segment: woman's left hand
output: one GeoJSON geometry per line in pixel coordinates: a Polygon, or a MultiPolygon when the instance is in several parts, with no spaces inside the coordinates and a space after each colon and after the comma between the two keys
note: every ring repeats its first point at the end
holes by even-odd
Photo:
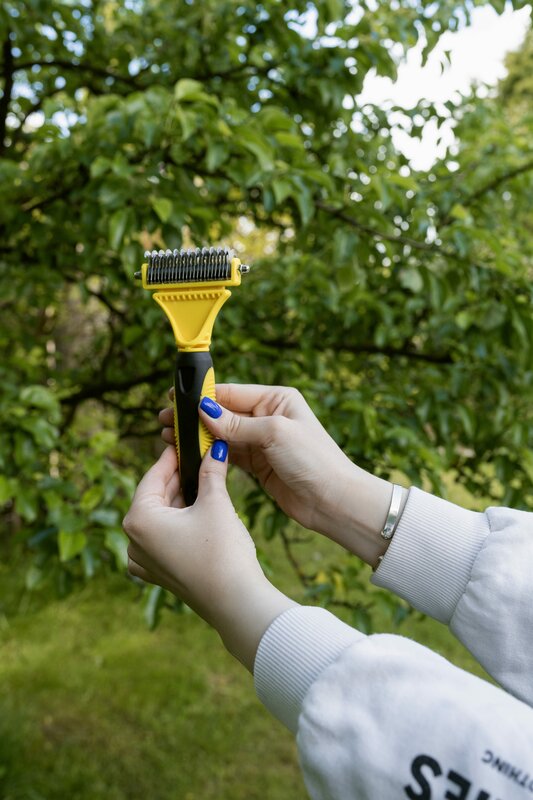
{"type": "Polygon", "coordinates": [[[130,573],[148,582],[160,585],[177,595],[218,631],[227,648],[252,671],[256,648],[264,631],[277,615],[294,604],[268,582],[257,560],[254,542],[235,511],[225,485],[227,469],[227,445],[220,441],[214,443],[204,458],[199,475],[198,497],[193,506],[185,507],[180,488],[175,447],[168,447],[140,482],[129,510],[122,524],[130,540],[128,551],[130,573]]]}

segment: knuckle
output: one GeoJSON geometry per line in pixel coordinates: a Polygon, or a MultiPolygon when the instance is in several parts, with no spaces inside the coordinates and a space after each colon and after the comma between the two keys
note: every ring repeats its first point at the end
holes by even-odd
{"type": "Polygon", "coordinates": [[[297,388],[293,387],[286,387],[286,400],[289,407],[294,407],[299,405],[303,402],[306,402],[301,392],[297,388]]]}
{"type": "Polygon", "coordinates": [[[227,419],[225,427],[225,431],[229,438],[234,438],[238,433],[240,426],[240,418],[235,414],[230,414],[227,419]]]}
{"type": "Polygon", "coordinates": [[[130,509],[127,513],[123,520],[122,525],[124,531],[130,540],[136,540],[139,536],[141,527],[139,523],[138,515],[136,514],[130,509]]]}
{"type": "Polygon", "coordinates": [[[292,399],[298,399],[298,398],[302,397],[301,393],[297,388],[293,387],[287,387],[286,390],[288,397],[292,399]]]}
{"type": "Polygon", "coordinates": [[[129,574],[135,577],[139,577],[139,573],[137,565],[131,558],[128,558],[128,570],[129,574]]]}
{"type": "Polygon", "coordinates": [[[266,430],[266,436],[262,448],[267,449],[281,441],[287,435],[287,424],[289,421],[286,417],[280,416],[274,416],[270,418],[266,430]]]}

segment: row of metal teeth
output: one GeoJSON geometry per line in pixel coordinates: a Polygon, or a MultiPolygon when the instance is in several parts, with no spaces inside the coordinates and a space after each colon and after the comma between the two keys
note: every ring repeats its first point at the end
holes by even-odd
{"type": "Polygon", "coordinates": [[[231,278],[231,252],[226,248],[205,248],[182,250],[174,249],[146,251],[144,255],[148,262],[147,279],[147,284],[157,284],[214,280],[223,280],[231,278]]]}

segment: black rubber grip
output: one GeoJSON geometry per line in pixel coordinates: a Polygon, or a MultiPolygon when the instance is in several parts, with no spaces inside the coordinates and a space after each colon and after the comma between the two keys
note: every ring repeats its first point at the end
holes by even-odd
{"type": "Polygon", "coordinates": [[[203,391],[211,396],[214,392],[214,378],[209,382],[213,387],[212,391],[206,391],[204,385],[207,373],[213,366],[210,352],[186,352],[178,351],[175,372],[175,433],[181,485],[185,501],[188,506],[195,502],[198,490],[198,474],[203,456],[200,438],[200,419],[198,413],[198,405],[203,391]]]}

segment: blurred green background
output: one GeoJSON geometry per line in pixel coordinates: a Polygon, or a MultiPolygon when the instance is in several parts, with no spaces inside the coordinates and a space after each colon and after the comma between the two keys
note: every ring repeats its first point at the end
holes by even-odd
{"type": "MultiPolygon", "coordinates": [[[[173,370],[174,343],[165,315],[132,280],[147,248],[229,244],[254,270],[223,310],[214,329],[213,355],[219,381],[292,384],[302,391],[330,433],[354,461],[382,476],[418,485],[475,509],[495,502],[533,510],[532,123],[533,38],[529,32],[499,85],[437,104],[424,99],[411,109],[358,101],[367,74],[395,77],[401,58],[419,41],[425,61],[444,34],[467,25],[478,2],[250,2],[112,0],[8,0],[0,7],[0,351],[0,796],[5,800],[68,798],[305,798],[292,738],[258,705],[249,676],[226,654],[212,631],[163,591],[142,587],[126,577],[126,541],[120,525],[137,481],[160,450],[157,410],[164,405],[173,370]],[[453,127],[456,139],[427,171],[416,170],[394,145],[393,129],[419,137],[427,123],[453,127]]],[[[233,474],[229,483],[238,512],[256,537],[262,565],[277,585],[300,602],[320,603],[366,632],[398,629],[475,671],[471,658],[445,631],[384,592],[368,587],[368,568],[317,537],[294,527],[250,479],[233,474]]]]}

